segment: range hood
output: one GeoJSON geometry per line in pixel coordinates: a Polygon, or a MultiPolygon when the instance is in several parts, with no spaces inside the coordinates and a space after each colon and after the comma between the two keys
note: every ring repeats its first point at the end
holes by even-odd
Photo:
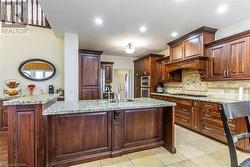
{"type": "Polygon", "coordinates": [[[202,56],[197,56],[199,57],[195,57],[188,59],[187,59],[180,61],[175,62],[171,62],[167,64],[168,71],[169,73],[173,73],[180,70],[184,69],[188,69],[197,70],[200,74],[202,79],[206,77],[207,61],[208,57],[202,56]]]}

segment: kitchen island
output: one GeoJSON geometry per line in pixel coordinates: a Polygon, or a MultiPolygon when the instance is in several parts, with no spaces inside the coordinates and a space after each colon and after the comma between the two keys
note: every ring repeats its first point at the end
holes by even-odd
{"type": "Polygon", "coordinates": [[[172,153],[176,152],[174,144],[174,109],[175,103],[159,100],[147,98],[140,98],[129,101],[121,101],[120,103],[110,102],[103,100],[91,100],[72,102],[57,102],[52,98],[50,101],[46,100],[46,103],[33,103],[27,104],[21,101],[17,102],[11,101],[5,103],[8,107],[8,111],[10,115],[9,120],[9,164],[24,164],[31,167],[54,166],[67,166],[95,160],[105,158],[119,156],[128,153],[162,146],[172,153]]]}

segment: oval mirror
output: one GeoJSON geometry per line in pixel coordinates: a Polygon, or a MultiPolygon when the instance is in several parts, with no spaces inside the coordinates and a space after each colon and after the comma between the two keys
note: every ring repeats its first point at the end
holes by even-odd
{"type": "Polygon", "coordinates": [[[39,59],[29,59],[31,60],[27,60],[20,64],[19,69],[19,73],[24,77],[27,79],[34,81],[42,81],[47,80],[51,78],[55,75],[56,71],[55,66],[51,63],[45,60],[39,59]]]}

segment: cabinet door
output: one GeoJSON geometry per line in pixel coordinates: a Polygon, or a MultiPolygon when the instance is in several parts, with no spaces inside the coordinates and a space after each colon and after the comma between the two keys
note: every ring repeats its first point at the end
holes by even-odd
{"type": "Polygon", "coordinates": [[[128,110],[124,112],[124,137],[125,147],[131,145],[136,142],[139,144],[140,142],[143,143],[152,141],[152,139],[161,139],[162,135],[162,125],[161,127],[162,119],[162,113],[156,108],[152,109],[144,109],[132,110],[128,110]]]}
{"type": "Polygon", "coordinates": [[[197,35],[189,39],[187,39],[184,43],[184,54],[185,58],[188,58],[200,55],[201,51],[201,36],[199,35],[197,35]]]}
{"type": "Polygon", "coordinates": [[[134,94],[135,98],[139,98],[140,96],[140,63],[139,61],[135,61],[134,64],[134,94]]]}
{"type": "Polygon", "coordinates": [[[91,55],[80,55],[80,71],[79,71],[81,75],[80,77],[81,79],[80,85],[81,87],[86,86],[98,86],[99,84],[99,76],[100,60],[99,56],[91,55]]]}
{"type": "Polygon", "coordinates": [[[228,77],[233,78],[243,78],[249,76],[250,76],[250,63],[249,48],[250,50],[249,43],[249,37],[248,37],[233,41],[227,44],[227,52],[228,70],[228,77]]]}
{"type": "Polygon", "coordinates": [[[86,100],[95,99],[99,99],[100,97],[100,90],[97,86],[96,88],[81,88],[80,93],[80,100],[86,100]]]}
{"type": "Polygon", "coordinates": [[[66,115],[61,115],[52,117],[48,120],[51,125],[51,133],[54,134],[49,136],[49,140],[51,141],[50,145],[51,157],[52,160],[60,160],[62,161],[66,159],[70,159],[74,158],[77,159],[81,158],[85,156],[98,154],[110,151],[111,147],[110,141],[111,134],[108,128],[110,127],[111,120],[108,112],[102,112],[98,113],[89,113],[70,115],[72,116],[66,115]]]}
{"type": "Polygon", "coordinates": [[[113,72],[112,64],[108,64],[110,65],[104,65],[105,75],[105,82],[108,83],[112,83],[112,70],[113,72]]]}
{"type": "Polygon", "coordinates": [[[209,61],[209,77],[213,78],[214,79],[224,78],[225,76],[225,71],[227,67],[226,56],[225,58],[226,52],[226,45],[224,44],[216,46],[215,46],[208,49],[209,61]]]}
{"type": "Polygon", "coordinates": [[[183,43],[179,43],[177,44],[170,49],[172,50],[171,59],[173,61],[177,61],[183,59],[183,43]]]}
{"type": "Polygon", "coordinates": [[[4,107],[0,110],[1,114],[0,112],[0,131],[7,131],[8,125],[8,114],[7,109],[8,108],[4,107]]]}
{"type": "Polygon", "coordinates": [[[144,68],[143,75],[150,75],[150,59],[151,58],[147,57],[143,60],[144,68]]]}
{"type": "Polygon", "coordinates": [[[160,75],[160,81],[163,82],[165,81],[166,77],[166,73],[165,69],[166,71],[165,65],[165,61],[160,61],[162,62],[158,62],[157,65],[158,69],[157,67],[158,72],[160,75]]]}
{"type": "Polygon", "coordinates": [[[144,63],[144,59],[140,59],[142,60],[139,60],[139,73],[140,75],[144,75],[144,69],[145,71],[144,65],[145,67],[144,63]]]}

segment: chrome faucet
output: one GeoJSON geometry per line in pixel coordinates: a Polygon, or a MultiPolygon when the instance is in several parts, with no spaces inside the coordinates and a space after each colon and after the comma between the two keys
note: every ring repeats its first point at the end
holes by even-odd
{"type": "Polygon", "coordinates": [[[116,93],[114,93],[116,102],[119,103],[120,103],[121,93],[121,83],[118,83],[118,92],[116,93]]]}

